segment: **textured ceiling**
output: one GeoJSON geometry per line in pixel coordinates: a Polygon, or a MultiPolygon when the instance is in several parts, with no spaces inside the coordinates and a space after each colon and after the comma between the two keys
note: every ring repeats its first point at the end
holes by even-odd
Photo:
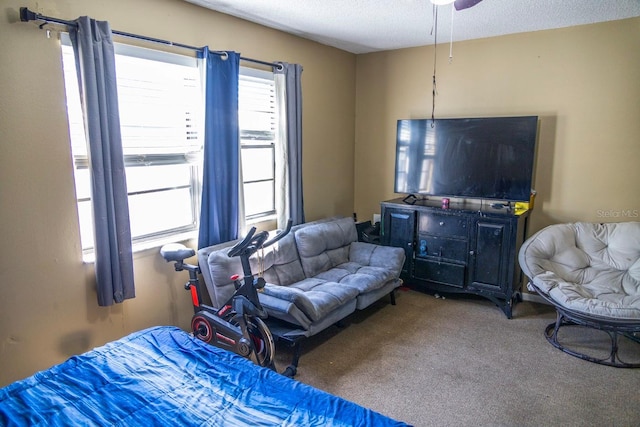
{"type": "MultiPolygon", "coordinates": [[[[185,0],[198,5],[354,53],[364,53],[433,44],[436,36],[432,31],[434,20],[434,9],[429,0],[185,0]]],[[[466,40],[516,33],[566,27],[640,16],[640,0],[486,0],[468,9],[457,11],[450,5],[438,7],[437,43],[466,40]]]]}

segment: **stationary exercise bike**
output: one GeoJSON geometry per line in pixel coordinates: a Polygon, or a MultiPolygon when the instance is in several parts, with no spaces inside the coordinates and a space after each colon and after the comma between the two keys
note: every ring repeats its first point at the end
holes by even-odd
{"type": "MultiPolygon", "coordinates": [[[[234,283],[235,291],[228,301],[218,309],[202,303],[202,296],[199,278],[200,269],[198,265],[186,264],[184,259],[194,256],[196,251],[181,244],[168,244],[161,248],[161,255],[168,262],[174,262],[175,271],[188,270],[189,279],[184,288],[190,291],[194,310],[191,325],[194,336],[210,344],[233,352],[249,359],[261,366],[275,370],[275,345],[273,337],[263,319],[267,318],[267,313],[259,301],[258,294],[265,286],[265,280],[262,276],[253,277],[249,259],[252,254],[275,243],[289,233],[292,224],[289,219],[286,229],[267,242],[268,231],[257,232],[254,226],[244,238],[228,251],[228,257],[240,257],[243,273],[243,278],[236,274],[231,277],[234,283]]],[[[291,365],[281,374],[292,377],[296,374],[296,367],[291,365]]]]}

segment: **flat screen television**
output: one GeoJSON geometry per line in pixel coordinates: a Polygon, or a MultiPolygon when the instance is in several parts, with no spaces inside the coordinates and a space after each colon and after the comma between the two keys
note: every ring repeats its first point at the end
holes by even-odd
{"type": "Polygon", "coordinates": [[[514,117],[435,119],[403,119],[397,121],[397,135],[395,177],[395,193],[458,198],[492,199],[506,201],[528,201],[532,189],[538,117],[534,116],[514,117]]]}

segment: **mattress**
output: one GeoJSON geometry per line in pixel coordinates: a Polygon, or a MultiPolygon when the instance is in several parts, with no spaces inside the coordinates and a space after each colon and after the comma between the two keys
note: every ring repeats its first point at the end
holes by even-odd
{"type": "Polygon", "coordinates": [[[0,389],[0,426],[38,425],[55,426],[70,425],[179,426],[403,426],[407,425],[349,401],[283,376],[271,370],[257,366],[248,360],[227,351],[209,345],[174,327],[162,326],[140,331],[70,359],[49,369],[0,389]]]}

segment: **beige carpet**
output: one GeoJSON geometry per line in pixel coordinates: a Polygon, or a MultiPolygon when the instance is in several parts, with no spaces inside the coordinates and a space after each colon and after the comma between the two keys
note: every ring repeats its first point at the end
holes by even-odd
{"type": "MultiPolygon", "coordinates": [[[[513,319],[507,319],[495,305],[484,299],[461,297],[443,299],[415,291],[398,291],[396,306],[391,306],[386,298],[364,311],[352,315],[343,328],[333,327],[305,342],[296,379],[347,399],[396,419],[418,426],[640,426],[640,369],[621,369],[594,364],[570,356],[551,346],[543,336],[544,327],[555,319],[555,311],[549,306],[528,302],[516,304],[513,319]]],[[[625,357],[640,360],[640,345],[631,343],[624,348],[625,357]]],[[[278,347],[279,367],[285,366],[289,361],[288,349],[278,347]]],[[[597,339],[586,333],[586,346],[600,345],[597,339]]]]}

